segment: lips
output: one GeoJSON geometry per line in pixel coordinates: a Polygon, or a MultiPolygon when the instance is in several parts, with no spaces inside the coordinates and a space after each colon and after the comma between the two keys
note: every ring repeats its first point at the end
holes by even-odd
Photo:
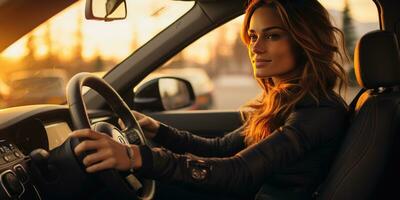
{"type": "Polygon", "coordinates": [[[252,62],[254,62],[256,67],[261,67],[268,64],[272,62],[272,60],[264,59],[256,59],[252,62]]]}

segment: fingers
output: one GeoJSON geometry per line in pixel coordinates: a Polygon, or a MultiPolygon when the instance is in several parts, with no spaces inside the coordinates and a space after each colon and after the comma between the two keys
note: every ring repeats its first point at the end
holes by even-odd
{"type": "Polygon", "coordinates": [[[145,115],[136,111],[133,110],[131,111],[133,115],[134,115],[137,120],[139,120],[146,117],[145,115]]]}
{"type": "Polygon", "coordinates": [[[101,138],[102,136],[103,135],[90,129],[80,129],[82,130],[78,130],[74,131],[71,133],[70,134],[71,137],[84,138],[95,140],[101,138]]]}
{"type": "Polygon", "coordinates": [[[118,123],[121,129],[125,129],[126,127],[125,123],[123,122],[121,118],[119,118],[118,121],[118,123]]]}
{"type": "Polygon", "coordinates": [[[101,141],[97,140],[84,140],[76,146],[74,150],[75,154],[79,156],[82,152],[88,151],[91,150],[95,150],[101,147],[104,144],[101,141]]]}
{"type": "MultiPolygon", "coordinates": [[[[149,122],[148,118],[143,118],[139,120],[138,121],[139,127],[140,125],[143,129],[144,128],[151,123],[149,122]]],[[[120,119],[119,118],[118,123],[120,126],[122,130],[126,128],[126,126],[122,120],[120,119]]]]}
{"type": "Polygon", "coordinates": [[[107,150],[103,150],[103,151],[98,152],[87,155],[83,160],[83,164],[86,166],[90,166],[94,164],[95,163],[99,162],[113,156],[113,155],[112,151],[107,150]]]}
{"type": "Polygon", "coordinates": [[[149,118],[143,118],[139,120],[138,121],[138,122],[141,127],[145,127],[149,125],[151,121],[150,122],[149,118]]]}
{"type": "Polygon", "coordinates": [[[93,150],[97,149],[102,146],[104,146],[105,140],[101,140],[102,138],[107,137],[109,137],[105,134],[104,134],[94,131],[90,129],[80,129],[82,130],[77,130],[71,133],[70,136],[72,137],[81,138],[85,138],[88,140],[85,140],[80,143],[75,147],[74,151],[76,155],[80,155],[81,153],[89,150],[93,150]]]}
{"type": "MultiPolygon", "coordinates": [[[[131,112],[134,116],[138,122],[140,126],[146,126],[150,124],[150,118],[147,116],[136,111],[132,110],[131,112]]],[[[124,122],[120,119],[118,119],[118,123],[122,129],[126,128],[126,126],[124,122]]]]}
{"type": "Polygon", "coordinates": [[[107,169],[115,168],[117,162],[115,158],[109,158],[103,161],[90,166],[86,168],[86,171],[89,173],[91,173],[107,169]]]}
{"type": "Polygon", "coordinates": [[[71,133],[71,137],[84,138],[88,138],[78,144],[74,149],[74,153],[79,156],[84,152],[93,151],[85,156],[82,161],[83,165],[86,167],[86,171],[90,173],[100,171],[106,169],[115,169],[124,171],[130,168],[130,161],[128,156],[126,152],[126,145],[120,143],[114,140],[106,134],[93,131],[87,129],[85,130],[78,130],[71,133]]]}

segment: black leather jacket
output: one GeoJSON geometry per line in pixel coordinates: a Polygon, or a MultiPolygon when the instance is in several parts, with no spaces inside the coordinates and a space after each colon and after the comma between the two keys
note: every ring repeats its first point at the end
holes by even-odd
{"type": "Polygon", "coordinates": [[[203,188],[209,188],[230,193],[242,193],[260,191],[257,195],[256,199],[287,199],[291,196],[298,198],[302,195],[307,198],[311,198],[311,194],[325,177],[335,153],[347,126],[347,106],[340,100],[321,99],[318,105],[311,97],[307,96],[296,104],[295,108],[283,125],[272,133],[269,137],[254,145],[246,147],[243,140],[242,127],[220,138],[205,138],[197,136],[186,131],[182,131],[162,124],[154,140],[169,150],[142,146],[140,148],[143,163],[143,167],[139,172],[148,178],[188,184],[203,188]],[[197,156],[192,156],[184,153],[189,153],[197,156]]]}

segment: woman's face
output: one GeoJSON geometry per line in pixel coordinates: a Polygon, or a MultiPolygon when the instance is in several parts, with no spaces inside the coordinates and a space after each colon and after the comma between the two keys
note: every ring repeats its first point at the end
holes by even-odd
{"type": "Polygon", "coordinates": [[[256,9],[251,17],[249,25],[248,34],[250,41],[248,48],[249,56],[251,60],[255,76],[258,78],[273,78],[274,82],[286,78],[290,77],[296,65],[296,58],[293,46],[293,42],[288,31],[285,30],[283,23],[276,10],[265,6],[256,9]]]}

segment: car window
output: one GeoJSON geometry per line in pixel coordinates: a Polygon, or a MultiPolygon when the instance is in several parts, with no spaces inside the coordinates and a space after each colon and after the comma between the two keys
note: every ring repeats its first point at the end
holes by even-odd
{"type": "MultiPolygon", "coordinates": [[[[253,77],[252,72],[251,64],[248,57],[247,50],[241,41],[240,34],[240,27],[243,20],[243,16],[239,16],[202,37],[187,47],[165,64],[159,69],[152,73],[149,77],[164,76],[172,75],[187,79],[193,86],[196,96],[196,102],[193,108],[206,110],[213,109],[217,110],[234,109],[238,109],[247,102],[257,96],[261,91],[253,77]]],[[[371,2],[354,0],[350,0],[346,10],[342,1],[335,1],[321,0],[321,3],[328,8],[335,25],[343,30],[347,37],[351,39],[347,48],[351,57],[354,48],[355,42],[365,33],[372,30],[379,29],[378,16],[375,5],[371,2]]],[[[342,94],[349,103],[360,89],[356,84],[352,62],[344,64],[344,67],[351,81],[350,86],[346,94],[342,94]]]]}
{"type": "Polygon", "coordinates": [[[79,72],[95,72],[96,75],[101,76],[122,61],[140,47],[192,8],[195,2],[155,0],[127,0],[127,19],[108,22],[85,20],[84,13],[85,0],[81,0],[51,18],[16,42],[0,54],[0,104],[1,108],[13,106],[32,104],[54,103],[59,104],[65,102],[65,86],[70,77],[79,72]],[[24,74],[22,78],[19,74],[24,74]]]}

